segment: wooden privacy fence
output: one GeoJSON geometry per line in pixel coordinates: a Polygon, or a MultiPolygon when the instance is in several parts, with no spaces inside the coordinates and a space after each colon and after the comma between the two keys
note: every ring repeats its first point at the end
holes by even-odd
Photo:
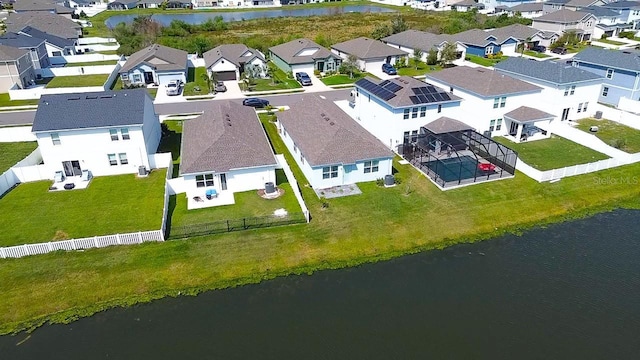
{"type": "Polygon", "coordinates": [[[0,248],[0,258],[18,258],[31,255],[44,254],[55,251],[62,250],[81,250],[93,248],[99,248],[116,245],[123,245],[140,244],[144,242],[149,242],[164,241],[163,232],[159,230],[148,231],[122,234],[109,235],[58,241],[43,243],[29,244],[0,248]]]}

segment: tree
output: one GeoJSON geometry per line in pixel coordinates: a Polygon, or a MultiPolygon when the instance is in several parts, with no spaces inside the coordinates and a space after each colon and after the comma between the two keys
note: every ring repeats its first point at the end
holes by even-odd
{"type": "Polygon", "coordinates": [[[202,80],[206,83],[208,89],[208,93],[210,93],[212,92],[214,87],[213,73],[212,72],[212,76],[209,76],[208,73],[203,73],[201,76],[202,80]]]}
{"type": "Polygon", "coordinates": [[[378,24],[374,29],[371,34],[371,37],[376,40],[379,40],[392,34],[391,29],[387,24],[378,24]]]}
{"type": "Polygon", "coordinates": [[[79,15],[80,18],[84,19],[88,17],[86,13],[85,14],[84,10],[81,10],[80,14],[79,15]]]}
{"type": "Polygon", "coordinates": [[[415,48],[413,54],[413,61],[416,69],[417,71],[421,62],[421,59],[423,55],[423,51],[421,49],[417,48],[415,48]]]}
{"type": "Polygon", "coordinates": [[[358,73],[359,69],[357,63],[358,60],[356,56],[352,55],[349,55],[345,61],[343,61],[340,67],[339,72],[344,74],[348,73],[351,79],[353,78],[354,74],[358,73]]]}
{"type": "Polygon", "coordinates": [[[408,30],[408,26],[405,21],[403,17],[400,15],[396,15],[391,21],[391,33],[394,34],[402,32],[408,30]]]}
{"type": "Polygon", "coordinates": [[[438,61],[438,50],[434,48],[431,48],[428,52],[426,61],[427,65],[436,65],[438,61]]]}
{"type": "Polygon", "coordinates": [[[212,48],[211,44],[209,39],[202,35],[198,35],[198,36],[194,38],[193,43],[194,46],[198,57],[202,57],[204,53],[205,52],[212,48]]]}
{"type": "Polygon", "coordinates": [[[458,52],[456,43],[451,43],[447,42],[443,47],[440,53],[440,61],[442,66],[445,67],[449,65],[452,62],[457,59],[457,54],[458,52]]]}

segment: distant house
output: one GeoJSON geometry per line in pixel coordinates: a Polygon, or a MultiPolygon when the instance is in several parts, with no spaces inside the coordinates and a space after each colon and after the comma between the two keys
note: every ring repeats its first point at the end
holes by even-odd
{"type": "Polygon", "coordinates": [[[505,27],[488,30],[473,29],[455,34],[449,35],[451,39],[466,45],[466,53],[479,56],[485,56],[501,52],[506,55],[513,55],[517,53],[518,44],[525,42],[540,31],[531,27],[519,24],[514,24],[505,27]]]}
{"type": "Polygon", "coordinates": [[[186,83],[187,65],[187,52],[182,50],[172,48],[156,44],[154,44],[131,55],[119,71],[120,76],[124,84],[134,84],[138,85],[147,84],[157,84],[161,86],[165,85],[172,80],[180,80],[186,83]]]}
{"type": "Polygon", "coordinates": [[[581,11],[589,13],[596,17],[596,23],[593,34],[593,39],[600,39],[603,37],[617,36],[620,32],[631,28],[633,24],[627,24],[621,20],[622,15],[616,11],[599,6],[592,6],[581,9],[581,11]]]}
{"type": "Polygon", "coordinates": [[[50,57],[56,57],[75,54],[75,46],[78,42],[75,40],[62,38],[54,35],[43,32],[30,26],[27,26],[18,33],[29,36],[37,39],[41,39],[45,41],[45,47],[47,51],[47,55],[50,57]]]}
{"type": "Polygon", "coordinates": [[[264,189],[266,182],[276,182],[275,171],[277,162],[263,128],[254,110],[239,103],[227,101],[210,102],[200,117],[185,121],[183,128],[180,171],[180,176],[183,180],[183,188],[188,200],[188,208],[195,208],[229,204],[234,204],[234,193],[260,189],[264,189]],[[215,189],[216,201],[197,201],[206,199],[207,190],[210,194],[215,189]]]}
{"type": "Polygon", "coordinates": [[[467,46],[454,40],[448,35],[442,35],[416,30],[407,30],[402,32],[385,37],[381,41],[392,47],[398,48],[411,56],[414,53],[415,49],[419,49],[423,52],[422,61],[426,61],[428,53],[432,48],[438,51],[438,58],[445,45],[449,42],[454,42],[456,45],[458,58],[464,58],[467,46]]]}
{"type": "Polygon", "coordinates": [[[451,5],[452,9],[453,9],[460,12],[465,12],[473,10],[471,9],[476,9],[480,10],[485,9],[485,5],[475,0],[463,0],[461,1],[451,5]]]}
{"type": "Polygon", "coordinates": [[[454,94],[464,99],[459,107],[454,110],[454,117],[464,122],[488,137],[499,135],[510,136],[516,141],[537,139],[550,136],[549,124],[551,119],[546,119],[542,122],[531,123],[511,122],[505,120],[505,113],[515,110],[523,106],[532,107],[540,103],[541,99],[542,88],[527,82],[513,78],[492,70],[460,66],[427,74],[426,80],[437,86],[447,88],[454,94]]]}
{"type": "Polygon", "coordinates": [[[543,2],[533,2],[531,3],[524,3],[511,7],[506,7],[503,11],[510,16],[516,16],[516,14],[520,14],[521,17],[531,19],[538,17],[543,15],[543,2]]]}
{"type": "Polygon", "coordinates": [[[357,59],[357,65],[362,71],[380,70],[383,64],[385,63],[394,65],[399,58],[407,57],[407,53],[399,49],[388,46],[382,42],[365,37],[361,37],[336,44],[331,47],[331,51],[335,54],[341,57],[345,62],[351,54],[357,59]]]}
{"type": "Polygon", "coordinates": [[[620,21],[623,23],[630,24],[632,30],[640,30],[640,1],[636,1],[620,0],[622,1],[610,2],[610,3],[601,5],[601,7],[615,11],[620,14],[620,21]]]}
{"type": "Polygon", "coordinates": [[[533,45],[539,45],[543,46],[548,47],[555,42],[560,38],[561,34],[551,31],[540,31],[532,36],[528,44],[533,45]]]}
{"type": "Polygon", "coordinates": [[[74,9],[58,4],[52,0],[19,0],[14,3],[13,8],[15,12],[20,13],[34,12],[37,13],[46,13],[55,14],[66,18],[71,20],[71,16],[74,12],[74,9]]]}
{"type": "Polygon", "coordinates": [[[0,36],[0,45],[9,46],[29,51],[33,67],[36,72],[40,69],[49,67],[50,63],[44,39],[36,38],[27,35],[11,32],[6,32],[0,36]]]}
{"type": "Polygon", "coordinates": [[[546,14],[561,10],[580,11],[587,7],[594,6],[598,6],[606,4],[609,1],[603,0],[548,0],[543,3],[543,10],[544,14],[546,14]]]}
{"type": "Polygon", "coordinates": [[[35,81],[35,73],[33,69],[29,51],[7,46],[0,45],[0,92],[5,93],[16,84],[21,88],[26,88],[29,84],[31,82],[35,81]]]}
{"type": "Polygon", "coordinates": [[[538,61],[517,57],[512,57],[495,65],[495,70],[506,75],[540,86],[543,90],[540,103],[544,105],[544,110],[561,121],[570,120],[576,120],[587,116],[590,106],[596,105],[602,87],[603,77],[563,62],[543,61],[538,61]]]}
{"type": "Polygon", "coordinates": [[[579,68],[596,74],[604,78],[600,95],[598,101],[604,103],[617,106],[622,98],[636,101],[640,101],[640,52],[631,50],[629,51],[610,50],[591,47],[584,50],[574,56],[573,60],[573,65],[579,68]]]}
{"type": "Polygon", "coordinates": [[[533,19],[532,27],[544,31],[552,31],[561,34],[568,32],[574,32],[578,37],[580,41],[587,41],[591,39],[593,35],[595,25],[597,20],[595,16],[586,12],[562,9],[533,19]]]}
{"type": "Polygon", "coordinates": [[[138,1],[128,0],[117,0],[112,2],[108,3],[107,8],[107,10],[122,10],[133,9],[137,7],[138,1]]]}
{"type": "Polygon", "coordinates": [[[81,176],[83,170],[88,170],[96,176],[132,173],[138,173],[140,166],[150,170],[149,155],[155,154],[161,137],[160,123],[154,109],[152,100],[147,91],[143,89],[130,90],[48,95],[43,95],[40,100],[33,123],[32,130],[36,137],[43,161],[52,179],[56,171],[63,171],[66,176],[81,176]]]}
{"type": "Polygon", "coordinates": [[[316,95],[310,95],[303,98],[288,110],[277,114],[278,131],[286,146],[312,187],[316,189],[322,189],[361,182],[374,181],[392,173],[392,164],[393,154],[388,148],[329,100],[325,100],[316,95]]]}
{"type": "Polygon", "coordinates": [[[445,90],[408,76],[403,76],[388,80],[378,80],[371,78],[360,79],[355,83],[352,101],[353,113],[360,125],[366,129],[389,148],[395,150],[403,144],[416,139],[421,126],[438,117],[453,113],[453,109],[460,106],[461,98],[456,96],[445,90]]]}
{"type": "Polygon", "coordinates": [[[269,48],[270,58],[276,66],[286,73],[290,72],[295,73],[302,72],[306,72],[312,76],[315,70],[322,72],[337,71],[341,63],[341,58],[327,49],[308,39],[301,38],[269,48]]]}
{"type": "Polygon", "coordinates": [[[102,3],[102,1],[98,0],[65,0],[64,2],[64,6],[73,9],[77,9],[75,10],[79,13],[78,14],[84,9],[82,8],[91,8],[102,3]]]}
{"type": "Polygon", "coordinates": [[[137,2],[137,7],[140,8],[160,8],[164,0],[141,0],[137,2]]]}
{"type": "Polygon", "coordinates": [[[250,48],[243,44],[227,44],[218,46],[208,51],[203,54],[205,65],[210,76],[213,74],[218,81],[241,80],[241,74],[245,72],[245,66],[251,65],[260,77],[265,75],[266,61],[263,54],[257,50],[250,48]]]}
{"type": "Polygon", "coordinates": [[[82,36],[82,26],[73,21],[57,15],[44,12],[27,12],[25,13],[11,13],[5,21],[7,27],[7,31],[19,32],[28,26],[49,34],[65,39],[76,40],[82,36]]]}

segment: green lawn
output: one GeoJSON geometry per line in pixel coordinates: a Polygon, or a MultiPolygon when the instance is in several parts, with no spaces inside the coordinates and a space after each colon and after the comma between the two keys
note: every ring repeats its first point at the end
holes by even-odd
{"type": "Polygon", "coordinates": [[[508,58],[507,56],[498,57],[491,59],[474,55],[467,54],[465,58],[465,60],[472,62],[479,65],[484,66],[490,67],[508,58]]]}
{"type": "Polygon", "coordinates": [[[543,171],[607,159],[608,156],[563,138],[552,134],[551,138],[521,143],[515,143],[503,137],[495,137],[494,140],[507,146],[514,150],[518,153],[518,157],[527,164],[539,170],[543,171]]]}
{"type": "Polygon", "coordinates": [[[422,62],[418,65],[417,70],[415,65],[412,60],[410,66],[399,68],[397,69],[398,75],[405,76],[422,76],[430,72],[442,70],[442,67],[439,65],[428,65],[422,62]]]}
{"type": "Polygon", "coordinates": [[[69,76],[58,76],[51,79],[46,86],[46,88],[56,88],[77,87],[81,87],[102,86],[107,80],[109,76],[108,74],[97,74],[95,75],[69,76]]]}
{"type": "Polygon", "coordinates": [[[526,55],[537,58],[548,58],[552,56],[547,55],[544,53],[539,52],[530,50],[525,50],[524,53],[526,55]]]}
{"type": "Polygon", "coordinates": [[[626,45],[626,43],[618,41],[607,39],[595,39],[592,41],[598,42],[605,43],[607,44],[620,46],[621,45],[626,45]]]}
{"type": "Polygon", "coordinates": [[[0,230],[0,246],[7,246],[48,241],[56,239],[89,237],[90,236],[160,229],[162,217],[164,186],[166,170],[154,170],[147,178],[138,178],[132,174],[94,178],[87,189],[67,191],[49,192],[48,188],[52,185],[51,181],[32,182],[20,184],[0,199],[0,230]]]}
{"type": "Polygon", "coordinates": [[[295,80],[295,78],[288,78],[287,74],[277,67],[273,74],[273,79],[254,79],[254,85],[251,86],[250,91],[267,91],[276,90],[295,89],[302,88],[298,81],[295,80]]]}
{"type": "Polygon", "coordinates": [[[39,101],[39,99],[22,100],[10,100],[10,97],[8,93],[4,93],[0,94],[0,107],[18,106],[33,105],[37,105],[39,101]]]}
{"type": "Polygon", "coordinates": [[[68,63],[64,66],[67,67],[74,67],[87,66],[108,65],[116,65],[118,61],[116,60],[104,60],[106,61],[86,62],[72,63],[68,63]]]}
{"type": "Polygon", "coordinates": [[[171,152],[173,161],[173,171],[172,178],[178,177],[179,171],[181,144],[182,134],[183,120],[165,120],[163,123],[166,128],[161,139],[158,150],[158,153],[171,152]]]}
{"type": "Polygon", "coordinates": [[[584,131],[594,135],[609,145],[629,153],[635,153],[640,152],[640,130],[635,129],[609,120],[598,120],[589,118],[578,120],[578,128],[584,131]],[[595,134],[588,130],[592,126],[598,126],[598,130],[595,134]]]}
{"type": "Polygon", "coordinates": [[[3,154],[0,157],[0,174],[4,173],[7,170],[23,159],[37,148],[37,142],[20,142],[4,143],[0,142],[0,154],[3,154]]]}
{"type": "Polygon", "coordinates": [[[339,74],[328,76],[321,78],[321,80],[324,84],[329,86],[333,85],[352,84],[361,79],[367,76],[376,78],[374,76],[368,73],[357,73],[352,77],[348,74],[339,74]]]}
{"type": "Polygon", "coordinates": [[[206,80],[202,78],[207,72],[205,67],[199,67],[195,68],[189,67],[187,75],[187,82],[184,87],[183,91],[183,95],[188,96],[202,95],[206,95],[209,93],[207,84],[206,80]],[[197,87],[200,90],[196,90],[197,87]]]}
{"type": "Polygon", "coordinates": [[[105,51],[99,51],[95,53],[106,55],[119,55],[117,50],[103,50],[105,51]]]}
{"type": "MultiPolygon", "coordinates": [[[[121,78],[118,76],[111,85],[110,88],[112,90],[122,90],[123,86],[121,78]]],[[[158,89],[159,88],[146,88],[152,98],[155,99],[158,89]]]]}

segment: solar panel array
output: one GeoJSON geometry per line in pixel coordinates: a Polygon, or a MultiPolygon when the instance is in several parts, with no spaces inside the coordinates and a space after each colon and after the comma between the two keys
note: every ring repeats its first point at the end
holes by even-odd
{"type": "Polygon", "coordinates": [[[435,86],[428,84],[426,85],[428,86],[412,88],[411,90],[414,92],[415,96],[410,96],[410,100],[411,100],[413,104],[420,104],[438,102],[452,100],[448,93],[435,87],[435,86]]]}
{"type": "Polygon", "coordinates": [[[355,84],[361,87],[365,90],[378,97],[383,100],[387,101],[395,97],[398,90],[402,89],[402,87],[388,80],[386,80],[379,84],[376,84],[366,79],[362,79],[358,81],[355,84]]]}

